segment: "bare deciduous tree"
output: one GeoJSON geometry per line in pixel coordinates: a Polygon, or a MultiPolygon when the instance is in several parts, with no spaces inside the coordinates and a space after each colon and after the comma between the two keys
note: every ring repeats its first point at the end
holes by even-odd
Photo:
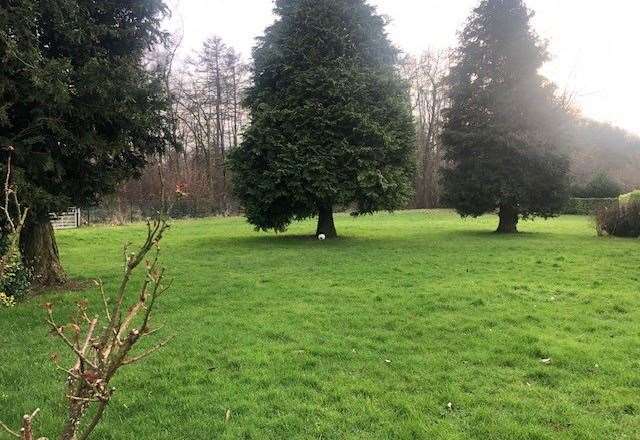
{"type": "MultiPolygon", "coordinates": [[[[225,165],[228,149],[238,146],[240,130],[246,118],[240,104],[243,92],[247,82],[247,68],[235,50],[226,46],[220,38],[214,37],[207,40],[195,59],[188,61],[180,81],[176,83],[181,111],[179,117],[184,129],[184,141],[187,154],[191,155],[190,168],[194,174],[203,174],[206,192],[211,212],[225,214],[230,211],[230,197],[229,180],[225,165]]],[[[199,187],[187,184],[191,192],[199,187]]]]}
{"type": "Polygon", "coordinates": [[[449,66],[449,51],[427,51],[418,57],[406,56],[403,65],[403,72],[411,87],[411,97],[416,122],[417,138],[416,153],[418,165],[418,172],[416,176],[416,195],[415,206],[421,208],[431,208],[439,206],[440,196],[439,171],[442,165],[442,155],[440,145],[440,135],[442,127],[442,111],[446,104],[446,78],[449,66]]]}
{"type": "MultiPolygon", "coordinates": [[[[237,52],[217,37],[209,38],[199,50],[183,62],[177,62],[175,55],[181,38],[175,37],[176,42],[169,51],[155,54],[153,61],[162,65],[165,72],[165,81],[173,102],[171,118],[175,120],[172,143],[178,147],[159,155],[138,180],[124,184],[116,197],[117,201],[114,205],[127,210],[134,206],[142,209],[145,214],[151,211],[166,212],[166,198],[172,188],[179,188],[189,194],[175,206],[174,216],[184,215],[197,216],[215,214],[225,215],[234,210],[230,181],[225,162],[229,151],[238,146],[247,117],[241,103],[248,80],[248,67],[237,52]]],[[[128,216],[120,214],[117,221],[128,216]]]]}

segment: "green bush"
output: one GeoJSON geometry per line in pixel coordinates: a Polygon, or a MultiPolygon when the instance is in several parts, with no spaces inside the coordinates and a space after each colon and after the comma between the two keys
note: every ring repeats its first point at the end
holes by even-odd
{"type": "Polygon", "coordinates": [[[615,198],[623,193],[623,188],[619,183],[612,179],[605,173],[599,173],[593,177],[591,181],[584,186],[577,185],[572,188],[571,193],[572,197],[581,198],[615,198]]]}
{"type": "Polygon", "coordinates": [[[619,200],[620,206],[627,206],[633,203],[640,203],[640,190],[636,190],[630,193],[626,194],[624,194],[619,196],[619,200]]]}
{"type": "MultiPolygon", "coordinates": [[[[31,285],[31,279],[29,271],[22,263],[19,254],[9,259],[2,275],[0,278],[0,293],[19,301],[25,298],[29,292],[31,285]]],[[[5,234],[0,241],[0,253],[4,254],[7,250],[8,245],[5,234]]]]}
{"type": "Polygon", "coordinates": [[[12,297],[16,300],[19,301],[25,298],[29,292],[31,284],[29,271],[26,269],[20,261],[13,261],[5,270],[4,278],[0,280],[0,292],[12,297]]]}
{"type": "Polygon", "coordinates": [[[618,198],[571,198],[564,210],[564,214],[577,215],[593,215],[601,210],[618,206],[618,198]]]}

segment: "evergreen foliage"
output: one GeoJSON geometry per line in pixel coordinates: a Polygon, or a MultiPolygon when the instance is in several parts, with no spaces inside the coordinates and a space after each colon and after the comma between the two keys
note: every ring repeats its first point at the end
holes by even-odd
{"type": "Polygon", "coordinates": [[[330,238],[336,235],[332,217],[334,207],[352,207],[355,215],[368,214],[378,210],[392,210],[404,206],[411,193],[412,155],[414,132],[406,84],[400,78],[397,68],[398,52],[390,43],[385,32],[386,20],[363,0],[277,0],[275,9],[278,19],[265,33],[254,50],[253,85],[248,91],[245,103],[250,112],[251,123],[245,133],[242,145],[232,153],[231,160],[235,191],[244,206],[248,220],[259,229],[282,231],[294,220],[319,216],[318,231],[330,238]]]}
{"type": "Polygon", "coordinates": [[[445,149],[445,158],[449,166],[444,172],[444,184],[447,202],[463,216],[476,216],[500,210],[499,232],[517,232],[518,219],[537,216],[550,217],[560,212],[566,202],[568,185],[568,161],[557,145],[560,137],[557,129],[562,113],[554,98],[555,87],[537,72],[548,58],[546,47],[532,29],[530,21],[533,15],[521,0],[483,0],[471,15],[460,37],[460,46],[456,52],[450,78],[450,106],[447,110],[443,138],[445,149]]]}
{"type": "Polygon", "coordinates": [[[629,193],[620,195],[619,197],[619,201],[621,206],[625,206],[629,205],[633,203],[637,203],[640,204],[640,190],[636,190],[629,193]]]}
{"type": "Polygon", "coordinates": [[[4,0],[0,14],[0,144],[13,146],[15,150],[14,164],[25,201],[35,216],[43,218],[50,212],[64,209],[72,204],[88,204],[114,189],[119,182],[138,173],[145,165],[147,155],[163,149],[165,137],[163,116],[167,98],[160,76],[146,69],[144,57],[152,47],[164,39],[159,25],[167,10],[162,0],[103,0],[99,2],[78,0],[4,0]]]}
{"type": "Polygon", "coordinates": [[[573,196],[580,198],[616,198],[621,195],[624,191],[620,184],[609,177],[607,173],[600,172],[593,177],[584,187],[577,186],[572,189],[573,196]]]}
{"type": "Polygon", "coordinates": [[[590,216],[595,214],[601,210],[611,208],[617,207],[619,202],[618,198],[570,198],[562,214],[575,215],[590,216]]]}
{"type": "Polygon", "coordinates": [[[163,0],[2,0],[0,10],[0,146],[13,146],[14,179],[23,196],[22,202],[30,208],[29,220],[21,236],[22,258],[40,285],[59,284],[65,280],[48,215],[74,205],[85,206],[97,202],[103,195],[114,191],[123,180],[138,175],[145,166],[150,155],[161,152],[171,138],[171,121],[166,112],[169,98],[160,68],[149,68],[146,58],[152,48],[166,39],[160,27],[167,10],[163,0]]]}

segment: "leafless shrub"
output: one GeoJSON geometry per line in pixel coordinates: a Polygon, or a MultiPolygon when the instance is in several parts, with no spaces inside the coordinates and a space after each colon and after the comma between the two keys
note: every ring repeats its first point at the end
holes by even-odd
{"type": "Polygon", "coordinates": [[[596,228],[599,236],[608,235],[622,237],[640,237],[640,202],[636,201],[626,205],[621,204],[608,208],[600,210],[596,215],[596,228]]]}
{"type": "MultiPolygon", "coordinates": [[[[135,252],[130,252],[127,245],[124,251],[124,274],[115,296],[114,303],[110,306],[102,282],[96,282],[102,298],[104,325],[100,326],[100,316],[89,316],[88,303],[79,302],[76,314],[70,323],[60,324],[55,319],[52,304],[46,304],[47,322],[52,332],[73,355],[74,361],[70,368],[61,366],[58,355],[52,356],[55,366],[65,374],[66,380],[67,417],[61,432],[57,438],[61,440],[86,440],[101,420],[115,390],[110,383],[121,367],[133,364],[150,355],[168,343],[170,338],[156,344],[149,349],[133,354],[132,350],[139,342],[155,333],[159,329],[151,329],[150,322],[157,300],[171,285],[164,283],[164,269],[158,265],[159,243],[169,226],[164,218],[147,222],[147,235],[144,244],[135,252]],[[126,309],[129,282],[136,269],[143,263],[146,270],[146,276],[133,305],[126,309]],[[146,258],[152,252],[152,258],[146,258]]],[[[24,440],[34,440],[33,421],[38,409],[32,414],[23,418],[21,429],[17,432],[0,422],[0,427],[15,437],[24,440]]]]}

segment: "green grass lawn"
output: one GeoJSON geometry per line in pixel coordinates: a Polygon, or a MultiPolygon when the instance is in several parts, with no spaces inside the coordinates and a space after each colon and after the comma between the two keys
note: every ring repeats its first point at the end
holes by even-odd
{"type": "MultiPolygon", "coordinates": [[[[344,215],[336,218],[341,240],[321,242],[304,237],[315,229],[312,222],[297,224],[285,235],[255,233],[241,218],[176,221],[163,246],[163,260],[175,282],[170,294],[162,299],[155,322],[167,324],[162,335],[177,334],[174,342],[146,361],[128,368],[115,382],[119,390],[95,439],[586,439],[640,439],[640,240],[597,238],[589,218],[573,217],[523,223],[520,236],[499,236],[491,233],[497,223],[495,216],[465,221],[448,212],[410,212],[354,219],[344,215]]],[[[37,426],[48,435],[63,412],[62,380],[48,359],[51,352],[65,350],[47,333],[41,303],[52,301],[63,318],[81,297],[97,305],[100,297],[93,291],[46,295],[0,313],[0,420],[16,423],[25,412],[42,407],[37,426]]],[[[64,264],[73,277],[101,277],[111,289],[121,273],[121,244],[142,238],[143,226],[91,228],[57,233],[64,264]]]]}

